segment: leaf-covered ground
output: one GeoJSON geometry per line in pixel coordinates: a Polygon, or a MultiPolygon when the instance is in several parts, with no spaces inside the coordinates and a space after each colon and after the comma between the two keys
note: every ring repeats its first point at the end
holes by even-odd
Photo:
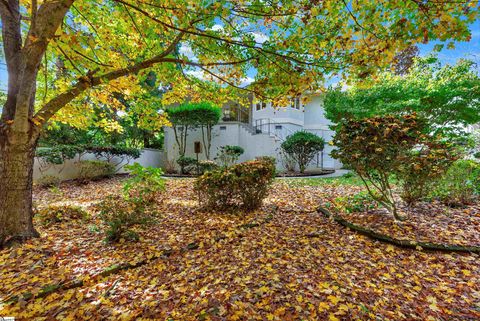
{"type": "MultiPolygon", "coordinates": [[[[92,205],[104,196],[120,190],[121,178],[117,178],[80,186],[64,183],[58,191],[36,189],[35,198],[38,208],[50,204],[73,204],[83,206],[93,214],[87,221],[72,221],[39,228],[42,237],[19,247],[0,251],[0,301],[28,292],[34,294],[52,285],[73,280],[83,280],[83,286],[57,291],[43,298],[0,304],[0,314],[26,319],[96,320],[100,319],[123,320],[140,319],[177,320],[480,320],[480,261],[478,255],[407,250],[378,242],[350,231],[317,213],[315,207],[333,197],[359,191],[358,187],[331,182],[317,186],[302,186],[298,182],[280,181],[274,184],[262,210],[248,214],[210,213],[199,209],[189,179],[169,180],[163,200],[159,200],[159,222],[139,231],[141,238],[138,242],[124,242],[114,245],[104,243],[100,223],[96,218],[92,205]],[[120,263],[137,263],[147,260],[147,264],[103,277],[94,277],[98,273],[120,263]],[[166,249],[172,255],[162,256],[166,249]]],[[[387,215],[380,213],[366,213],[347,216],[353,221],[400,238],[479,246],[480,210],[478,206],[461,209],[447,209],[437,204],[422,204],[405,223],[397,224],[387,215]]]]}

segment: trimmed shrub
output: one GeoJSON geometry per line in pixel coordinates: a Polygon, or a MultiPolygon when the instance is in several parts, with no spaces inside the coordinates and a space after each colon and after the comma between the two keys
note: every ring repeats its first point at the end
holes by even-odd
{"type": "Polygon", "coordinates": [[[159,193],[165,190],[165,180],[162,176],[163,172],[160,168],[148,167],[144,167],[137,163],[132,164],[134,165],[125,166],[125,169],[130,171],[130,178],[124,182],[123,188],[126,198],[133,199],[137,202],[143,202],[150,204],[154,202],[159,193]]]}
{"type": "Polygon", "coordinates": [[[227,167],[232,165],[236,163],[241,155],[244,153],[244,149],[242,147],[234,145],[227,145],[219,147],[217,154],[217,156],[215,159],[219,161],[223,167],[227,167]]]}
{"type": "Polygon", "coordinates": [[[222,210],[232,208],[240,208],[247,211],[250,211],[260,207],[263,200],[266,196],[270,185],[273,181],[275,174],[275,165],[271,160],[261,159],[242,163],[212,171],[206,173],[197,179],[195,183],[195,189],[198,194],[200,203],[211,209],[222,210]]]}
{"type": "Polygon", "coordinates": [[[443,177],[437,182],[433,191],[431,197],[435,198],[450,206],[459,206],[471,204],[480,196],[480,164],[471,160],[458,160],[451,166],[443,177]]]}
{"type": "Polygon", "coordinates": [[[258,156],[254,159],[261,161],[265,161],[270,162],[275,165],[276,163],[276,158],[272,156],[258,156]]]}
{"type": "Polygon", "coordinates": [[[443,141],[438,137],[427,134],[428,128],[426,121],[418,118],[416,114],[409,115],[373,117],[360,120],[346,120],[337,125],[336,132],[333,143],[338,149],[333,151],[332,155],[354,170],[362,180],[373,198],[391,212],[396,219],[403,220],[397,211],[397,205],[394,195],[391,179],[395,178],[401,188],[401,195],[410,205],[417,200],[426,196],[429,184],[442,175],[452,162],[457,158],[455,150],[451,144],[443,141]]]}
{"type": "Polygon", "coordinates": [[[80,145],[57,145],[52,147],[38,148],[36,152],[35,156],[40,158],[46,163],[59,165],[64,163],[68,159],[72,159],[78,154],[84,152],[84,147],[80,145]]]}
{"type": "Polygon", "coordinates": [[[45,175],[36,180],[36,184],[44,188],[53,187],[58,187],[61,181],[62,180],[58,177],[53,175],[45,175]]]}
{"type": "Polygon", "coordinates": [[[218,169],[219,165],[214,162],[215,161],[207,160],[203,160],[198,162],[198,166],[199,174],[203,174],[206,172],[218,169]]]}
{"type": "Polygon", "coordinates": [[[177,161],[177,164],[180,166],[182,175],[183,174],[188,174],[192,172],[196,169],[197,165],[197,161],[195,158],[184,156],[180,156],[177,161]]]}
{"type": "Polygon", "coordinates": [[[78,179],[82,182],[86,182],[112,176],[115,172],[115,165],[109,163],[104,161],[92,160],[79,161],[78,164],[80,170],[78,179]]]}
{"type": "Polygon", "coordinates": [[[51,205],[39,210],[35,214],[39,220],[42,224],[47,225],[63,222],[71,220],[75,220],[86,219],[88,216],[87,212],[78,206],[64,205],[51,205]]]}
{"type": "Polygon", "coordinates": [[[114,158],[118,160],[114,165],[115,173],[119,165],[124,163],[127,164],[132,160],[140,157],[141,153],[139,149],[135,148],[120,146],[88,146],[84,149],[88,152],[95,154],[96,157],[104,160],[109,163],[113,163],[114,158]]]}
{"type": "Polygon", "coordinates": [[[308,164],[314,157],[317,153],[323,151],[325,143],[324,139],[312,133],[307,132],[303,131],[299,131],[287,137],[285,141],[281,145],[281,149],[291,158],[296,162],[299,167],[300,172],[303,173],[305,170],[308,164]]]}
{"type": "MultiPolygon", "coordinates": [[[[37,148],[35,155],[39,162],[39,169],[42,173],[49,169],[53,165],[60,165],[65,164],[65,160],[73,159],[77,154],[80,155],[85,152],[85,148],[81,145],[56,145],[52,147],[43,147],[37,148]]],[[[64,169],[62,168],[58,171],[60,172],[64,169]]]]}

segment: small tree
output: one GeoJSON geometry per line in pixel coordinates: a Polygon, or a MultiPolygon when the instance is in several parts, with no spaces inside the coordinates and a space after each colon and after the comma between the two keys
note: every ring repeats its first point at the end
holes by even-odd
{"type": "Polygon", "coordinates": [[[299,167],[301,173],[305,172],[305,169],[308,164],[314,157],[317,153],[323,151],[325,143],[324,139],[312,133],[307,132],[303,131],[299,131],[287,137],[285,141],[281,145],[282,150],[288,155],[295,160],[299,167]]]}
{"type": "Polygon", "coordinates": [[[189,118],[190,114],[189,108],[184,107],[187,105],[180,105],[180,106],[173,108],[168,109],[167,114],[168,112],[168,117],[172,125],[172,128],[174,132],[176,142],[179,149],[179,153],[180,157],[184,156],[186,151],[186,145],[189,126],[192,124],[189,118]]]}
{"type": "Polygon", "coordinates": [[[184,103],[177,107],[171,108],[168,111],[169,118],[171,122],[177,144],[179,148],[179,152],[180,156],[185,156],[188,129],[200,128],[202,133],[202,140],[206,158],[210,160],[210,152],[213,126],[218,123],[221,116],[221,108],[209,102],[202,102],[198,103],[184,103]]]}
{"type": "Polygon", "coordinates": [[[398,212],[391,179],[395,178],[402,189],[401,196],[410,204],[425,195],[428,186],[443,173],[456,158],[452,145],[443,141],[439,137],[426,134],[427,125],[423,119],[418,118],[416,114],[401,116],[387,116],[368,118],[357,120],[346,120],[337,125],[336,133],[332,143],[339,148],[333,151],[332,155],[341,160],[343,164],[350,166],[361,178],[371,196],[391,212],[397,220],[404,219],[398,212]]]}

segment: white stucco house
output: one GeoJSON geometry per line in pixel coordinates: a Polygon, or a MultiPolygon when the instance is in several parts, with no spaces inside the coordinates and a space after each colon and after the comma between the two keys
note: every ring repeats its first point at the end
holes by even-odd
{"type": "MultiPolygon", "coordinates": [[[[333,135],[333,131],[329,129],[330,122],[324,117],[323,102],[321,94],[310,94],[305,105],[299,98],[292,99],[290,106],[274,107],[269,103],[261,102],[254,103],[253,99],[249,108],[242,107],[233,102],[222,107],[223,116],[218,125],[214,126],[212,135],[211,158],[215,157],[219,147],[227,145],[237,145],[242,147],[245,151],[238,161],[250,160],[260,156],[272,156],[277,159],[277,170],[285,170],[285,163],[282,159],[280,152],[280,146],[287,136],[297,131],[303,130],[314,133],[323,138],[327,143],[323,152],[318,154],[309,165],[309,169],[323,168],[328,169],[337,169],[341,167],[341,163],[330,156],[332,148],[329,144],[333,135]]],[[[173,162],[179,158],[178,149],[172,127],[165,127],[164,145],[165,157],[168,161],[173,162]]],[[[185,156],[195,157],[194,144],[202,141],[202,135],[200,130],[189,130],[185,156]]],[[[204,153],[200,153],[198,159],[205,159],[204,153]]]]}

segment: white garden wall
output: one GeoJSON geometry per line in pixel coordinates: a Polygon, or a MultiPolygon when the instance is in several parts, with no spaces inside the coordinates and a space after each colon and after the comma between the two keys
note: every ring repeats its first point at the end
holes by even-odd
{"type": "MultiPolygon", "coordinates": [[[[78,156],[73,159],[67,161],[61,165],[52,165],[46,170],[41,171],[40,160],[36,157],[34,165],[33,177],[34,181],[44,175],[53,175],[58,177],[62,180],[73,179],[78,177],[79,171],[77,164],[78,160],[78,156]]],[[[143,149],[139,158],[130,161],[131,165],[136,162],[143,166],[160,167],[164,167],[165,154],[162,150],[150,149],[143,149]]],[[[82,156],[81,160],[93,160],[97,159],[94,154],[89,153],[82,156]]],[[[126,173],[122,166],[126,165],[125,162],[118,166],[119,168],[118,173],[126,173]]],[[[119,159],[113,159],[111,162],[115,164],[119,162],[119,159]]]]}

